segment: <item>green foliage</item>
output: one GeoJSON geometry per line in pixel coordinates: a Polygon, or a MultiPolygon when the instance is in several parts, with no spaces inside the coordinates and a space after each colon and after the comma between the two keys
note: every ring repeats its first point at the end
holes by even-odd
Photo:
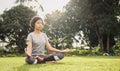
{"type": "Polygon", "coordinates": [[[2,27],[2,32],[0,34],[2,34],[0,38],[1,39],[9,43],[7,46],[7,48],[11,48],[13,45],[17,45],[19,52],[23,52],[23,51],[25,47],[25,40],[27,36],[27,35],[30,31],[30,29],[28,25],[31,18],[32,17],[36,15],[36,12],[35,12],[29,8],[25,6],[21,5],[17,5],[19,6],[16,6],[7,11],[3,11],[5,12],[0,16],[3,18],[3,21],[0,27],[1,29],[2,27]],[[4,39],[2,38],[3,36],[4,38],[4,39]]]}
{"type": "Polygon", "coordinates": [[[96,46],[98,47],[94,47],[92,50],[92,55],[95,56],[99,56],[100,54],[100,56],[104,54],[101,52],[100,51],[100,47],[96,46]]]}
{"type": "Polygon", "coordinates": [[[72,49],[71,52],[67,53],[66,55],[70,56],[74,55],[83,56],[102,56],[102,53],[100,51],[100,47],[95,47],[91,50],[79,49],[75,50],[77,49],[72,49]]]}
{"type": "MultiPolygon", "coordinates": [[[[63,36],[66,36],[70,38],[70,39],[73,38],[74,40],[74,36],[82,30],[85,38],[84,39],[87,43],[90,46],[94,47],[98,45],[99,44],[101,48],[100,48],[102,51],[109,52],[115,43],[114,38],[116,36],[118,36],[119,30],[120,23],[118,21],[116,16],[118,16],[120,12],[118,9],[119,9],[119,3],[118,5],[119,0],[110,0],[112,1],[106,0],[75,0],[71,0],[65,7],[65,11],[64,13],[60,13],[59,11],[54,12],[51,14],[45,15],[47,16],[46,21],[47,25],[51,27],[47,27],[47,29],[49,28],[48,32],[46,33],[54,33],[52,34],[48,34],[53,37],[54,37],[58,40],[59,38],[63,38],[63,36]],[[109,43],[106,42],[109,41],[109,43]]],[[[58,43],[58,41],[55,42],[58,43]]]]}
{"type": "Polygon", "coordinates": [[[3,47],[1,45],[0,48],[0,52],[3,51],[3,47]]]}
{"type": "Polygon", "coordinates": [[[73,50],[68,54],[73,55],[79,55],[79,51],[77,50],[73,50]]]}
{"type": "Polygon", "coordinates": [[[66,22],[65,23],[64,17],[65,17],[63,13],[57,10],[53,12],[51,13],[53,14],[47,14],[46,17],[45,22],[46,22],[44,30],[47,34],[50,39],[50,41],[54,46],[55,47],[59,49],[61,49],[63,48],[58,45],[65,43],[68,45],[64,46],[65,47],[69,48],[73,45],[71,45],[73,41],[72,40],[70,34],[71,36],[70,32],[69,32],[70,31],[72,30],[68,29],[70,30],[68,31],[69,30],[65,30],[67,29],[65,28],[71,28],[68,26],[69,27],[65,26],[66,22]]]}
{"type": "Polygon", "coordinates": [[[3,50],[3,47],[0,46],[0,58],[2,56],[3,52],[4,48],[3,50]]]}
{"type": "Polygon", "coordinates": [[[118,26],[120,25],[118,21],[116,16],[118,16],[120,12],[118,9],[119,8],[120,8],[119,4],[119,0],[90,0],[71,0],[67,5],[65,8],[66,8],[66,10],[65,14],[67,22],[66,21],[67,25],[68,26],[74,30],[75,30],[76,33],[82,30],[83,31],[86,38],[87,39],[85,39],[88,43],[88,45],[93,46],[97,46],[99,43],[102,50],[103,46],[104,46],[104,48],[108,46],[106,45],[110,45],[111,48],[114,44],[111,44],[112,43],[111,41],[114,41],[114,39],[110,39],[109,42],[110,40],[110,44],[107,43],[105,42],[107,42],[107,38],[110,38],[112,37],[105,36],[106,37],[106,38],[102,38],[104,37],[103,33],[104,34],[109,35],[110,33],[110,36],[113,35],[114,38],[119,32],[118,29],[119,29],[118,26]],[[89,41],[91,42],[89,43],[88,41],[89,41]]]}
{"type": "Polygon", "coordinates": [[[119,40],[113,48],[113,52],[116,53],[114,54],[120,56],[120,42],[119,40]]]}
{"type": "Polygon", "coordinates": [[[36,5],[38,5],[40,10],[41,9],[41,11],[44,11],[43,6],[39,2],[38,0],[16,0],[15,3],[23,4],[24,5],[24,3],[28,3],[31,9],[32,8],[32,9],[35,8],[36,5]],[[35,4],[30,5],[33,1],[35,4]],[[29,4],[29,3],[31,3],[29,4]]]}

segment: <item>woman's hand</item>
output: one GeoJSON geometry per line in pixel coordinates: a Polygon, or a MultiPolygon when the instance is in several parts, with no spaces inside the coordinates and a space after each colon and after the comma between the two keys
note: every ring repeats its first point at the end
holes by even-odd
{"type": "Polygon", "coordinates": [[[37,56],[34,57],[40,61],[43,61],[44,59],[44,58],[37,56]]]}
{"type": "Polygon", "coordinates": [[[64,49],[66,50],[62,50],[62,52],[70,52],[70,49],[68,48],[64,49]]]}
{"type": "Polygon", "coordinates": [[[31,56],[31,54],[27,52],[25,52],[26,57],[27,56],[31,56]]]}
{"type": "Polygon", "coordinates": [[[26,50],[28,49],[25,49],[25,50],[25,55],[29,57],[30,56],[32,55],[26,50]]]}

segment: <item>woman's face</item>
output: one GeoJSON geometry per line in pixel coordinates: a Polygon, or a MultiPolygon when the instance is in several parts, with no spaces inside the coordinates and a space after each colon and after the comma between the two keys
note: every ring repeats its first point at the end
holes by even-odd
{"type": "Polygon", "coordinates": [[[42,30],[44,26],[42,20],[37,20],[35,23],[35,29],[38,30],[42,30]]]}

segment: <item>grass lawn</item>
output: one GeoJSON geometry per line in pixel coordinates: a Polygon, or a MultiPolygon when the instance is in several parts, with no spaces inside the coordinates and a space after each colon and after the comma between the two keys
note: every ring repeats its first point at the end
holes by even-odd
{"type": "Polygon", "coordinates": [[[57,62],[58,63],[39,64],[29,65],[24,62],[24,57],[6,57],[0,58],[0,71],[120,71],[120,57],[111,57],[95,56],[91,57],[93,56],[81,57],[74,56],[72,57],[66,57],[62,60],[57,62]]]}

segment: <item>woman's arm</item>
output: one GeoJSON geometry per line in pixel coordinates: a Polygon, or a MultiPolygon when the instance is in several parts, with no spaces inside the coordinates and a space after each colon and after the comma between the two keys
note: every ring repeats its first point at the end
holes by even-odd
{"type": "Polygon", "coordinates": [[[59,50],[55,48],[53,48],[50,44],[48,40],[46,43],[46,45],[47,49],[54,52],[69,52],[71,50],[67,48],[68,49],[63,50],[59,50]]]}
{"type": "Polygon", "coordinates": [[[27,44],[27,50],[25,52],[27,56],[31,56],[32,50],[32,43],[33,42],[29,41],[25,44],[27,44]]]}

